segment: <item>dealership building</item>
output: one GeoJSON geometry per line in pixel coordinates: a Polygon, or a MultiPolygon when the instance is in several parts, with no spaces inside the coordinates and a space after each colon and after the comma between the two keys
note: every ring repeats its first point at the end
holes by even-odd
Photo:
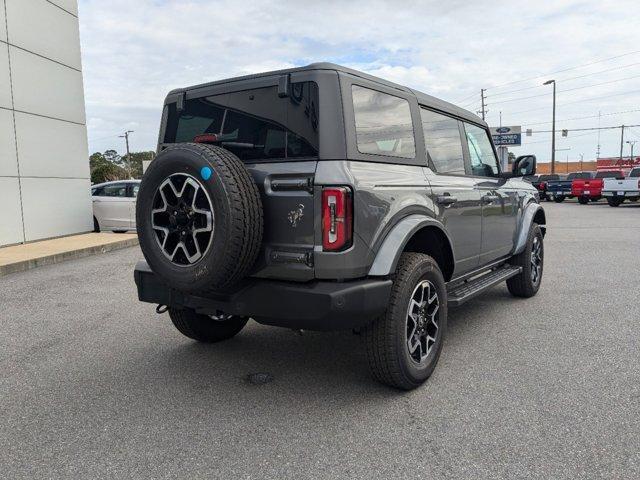
{"type": "Polygon", "coordinates": [[[0,0],[0,202],[2,214],[0,218],[0,246],[90,231],[92,227],[87,137],[79,33],[77,0],[0,0]]]}

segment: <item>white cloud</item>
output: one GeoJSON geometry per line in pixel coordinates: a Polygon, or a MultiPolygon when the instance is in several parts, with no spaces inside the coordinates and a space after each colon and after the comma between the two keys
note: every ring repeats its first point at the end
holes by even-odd
{"type": "MultiPolygon", "coordinates": [[[[474,110],[479,107],[479,88],[488,88],[488,122],[497,124],[500,110],[505,124],[522,124],[546,121],[550,118],[550,96],[495,104],[516,97],[551,92],[548,86],[507,95],[497,95],[512,89],[539,85],[544,78],[497,89],[497,85],[640,49],[640,34],[634,12],[637,1],[562,1],[533,3],[525,1],[338,2],[261,1],[255,2],[188,0],[183,1],[131,0],[80,0],[80,16],[90,147],[93,151],[122,146],[115,134],[127,128],[137,130],[132,139],[133,149],[154,149],[164,95],[173,88],[234,76],[321,61],[342,63],[455,102],[474,110]]],[[[640,93],[630,94],[576,103],[577,100],[640,89],[640,81],[631,80],[558,94],[558,119],[640,108],[640,93]]],[[[632,67],[562,83],[562,79],[640,61],[640,53],[556,75],[559,90],[630,76],[638,70],[632,67]]],[[[575,158],[582,152],[587,158],[595,155],[596,134],[559,140],[559,148],[572,147],[559,156],[575,158]]],[[[537,134],[520,151],[532,151],[547,160],[549,134],[537,134]]],[[[613,131],[602,134],[604,154],[615,154],[620,146],[617,132],[613,131]]],[[[604,118],[601,124],[640,123],[639,112],[604,118]]],[[[558,123],[561,128],[585,127],[598,122],[591,120],[558,123]]]]}

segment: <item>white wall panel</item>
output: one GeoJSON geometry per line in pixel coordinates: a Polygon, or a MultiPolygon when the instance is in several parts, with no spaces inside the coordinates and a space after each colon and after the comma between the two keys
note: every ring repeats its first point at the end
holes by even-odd
{"type": "Polygon", "coordinates": [[[2,214],[0,217],[0,246],[5,245],[19,243],[24,241],[23,236],[20,206],[20,200],[18,179],[14,178],[0,177],[0,203],[2,206],[2,214]]]}
{"type": "Polygon", "coordinates": [[[16,149],[14,131],[13,114],[11,110],[0,109],[0,176],[18,176],[18,171],[16,157],[16,149]]]}
{"type": "Polygon", "coordinates": [[[28,50],[77,69],[81,69],[80,47],[78,18],[43,0],[5,0],[8,23],[8,39],[11,44],[28,50]]]}
{"type": "Polygon", "coordinates": [[[0,42],[0,107],[12,108],[9,61],[9,57],[7,44],[0,42]]]}
{"type": "Polygon", "coordinates": [[[20,172],[22,176],[89,178],[88,146],[85,126],[38,116],[16,112],[16,132],[18,143],[18,157],[20,161],[20,172]]]}
{"type": "Polygon", "coordinates": [[[0,40],[5,41],[7,40],[7,36],[6,27],[5,17],[4,0],[0,0],[0,40]]]}
{"type": "Polygon", "coordinates": [[[78,1],[76,0],[49,0],[52,1],[50,2],[59,6],[65,10],[77,16],[78,14],[78,1]]]}
{"type": "Polygon", "coordinates": [[[22,178],[22,198],[26,236],[26,240],[29,241],[93,230],[92,209],[90,198],[90,180],[41,178],[22,178]]]}
{"type": "Polygon", "coordinates": [[[76,70],[60,65],[28,52],[10,46],[10,52],[13,90],[14,109],[81,123],[85,123],[85,113],[82,74],[76,70]]]}

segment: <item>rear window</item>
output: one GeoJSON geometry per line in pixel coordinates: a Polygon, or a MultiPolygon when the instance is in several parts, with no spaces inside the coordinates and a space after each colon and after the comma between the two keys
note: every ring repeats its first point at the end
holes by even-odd
{"type": "Polygon", "coordinates": [[[204,134],[214,134],[218,137],[215,143],[232,152],[244,161],[253,161],[318,157],[318,88],[316,82],[298,82],[291,84],[291,96],[283,98],[279,97],[275,86],[230,93],[187,100],[183,111],[178,114],[175,104],[170,104],[164,143],[192,142],[196,136],[204,134]]]}
{"type": "Polygon", "coordinates": [[[538,178],[540,182],[554,180],[559,180],[559,176],[555,174],[551,174],[553,175],[542,175],[538,178]]]}
{"type": "Polygon", "coordinates": [[[580,179],[588,179],[592,178],[592,175],[588,172],[576,172],[568,175],[567,180],[580,179]]]}
{"type": "Polygon", "coordinates": [[[595,177],[596,178],[615,178],[624,177],[623,173],[620,171],[610,171],[606,172],[598,172],[595,177]]]}
{"type": "Polygon", "coordinates": [[[635,168],[631,170],[629,177],[634,177],[632,178],[640,177],[640,168],[635,168]]]}
{"type": "Polygon", "coordinates": [[[406,158],[415,158],[415,142],[409,102],[402,98],[359,86],[353,84],[352,91],[355,119],[357,148],[360,153],[406,158]]]}

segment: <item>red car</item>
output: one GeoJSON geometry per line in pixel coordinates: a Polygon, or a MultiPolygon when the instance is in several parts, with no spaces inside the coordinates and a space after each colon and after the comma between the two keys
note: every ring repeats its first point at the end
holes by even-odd
{"type": "Polygon", "coordinates": [[[604,182],[603,178],[617,178],[624,177],[623,171],[602,171],[596,173],[594,178],[589,179],[577,178],[572,181],[571,192],[574,197],[577,197],[580,204],[586,204],[590,201],[594,202],[600,200],[602,197],[602,190],[604,182]]]}

